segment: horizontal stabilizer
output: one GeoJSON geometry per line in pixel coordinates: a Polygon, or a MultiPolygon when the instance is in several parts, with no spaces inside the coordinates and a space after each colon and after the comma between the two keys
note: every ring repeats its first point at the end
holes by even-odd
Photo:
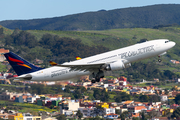
{"type": "Polygon", "coordinates": [[[32,75],[29,74],[21,77],[22,76],[19,77],[15,77],[9,79],[15,81],[20,81],[31,80],[32,79],[32,75]]]}

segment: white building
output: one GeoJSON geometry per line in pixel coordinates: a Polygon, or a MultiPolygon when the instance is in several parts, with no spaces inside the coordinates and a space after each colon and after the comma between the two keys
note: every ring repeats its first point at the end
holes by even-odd
{"type": "Polygon", "coordinates": [[[83,115],[83,117],[94,117],[98,115],[104,116],[110,114],[115,114],[115,108],[104,108],[104,110],[100,111],[97,112],[95,107],[89,108],[82,107],[77,109],[80,110],[83,115]]]}
{"type": "Polygon", "coordinates": [[[161,95],[160,97],[161,101],[167,101],[168,99],[167,95],[161,95]]]}
{"type": "Polygon", "coordinates": [[[61,114],[71,114],[71,113],[75,114],[74,111],[78,111],[79,105],[79,101],[77,102],[74,100],[67,100],[69,101],[64,101],[60,106],[60,110],[61,114]]]}

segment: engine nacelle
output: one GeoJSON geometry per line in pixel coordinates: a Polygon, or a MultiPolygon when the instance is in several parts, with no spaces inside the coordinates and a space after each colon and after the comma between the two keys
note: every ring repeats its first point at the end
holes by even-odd
{"type": "Polygon", "coordinates": [[[107,65],[105,69],[108,70],[112,70],[112,71],[116,70],[120,70],[124,68],[125,68],[125,67],[124,63],[120,60],[117,61],[112,63],[111,63],[108,65],[107,65]]]}

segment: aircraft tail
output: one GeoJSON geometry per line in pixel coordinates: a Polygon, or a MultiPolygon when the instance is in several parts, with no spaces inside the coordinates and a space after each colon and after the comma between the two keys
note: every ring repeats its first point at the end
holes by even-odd
{"type": "Polygon", "coordinates": [[[4,55],[14,70],[19,77],[20,75],[29,73],[37,71],[43,69],[43,68],[38,67],[30,63],[19,56],[13,53],[14,52],[8,52],[10,53],[5,53],[4,55]]]}

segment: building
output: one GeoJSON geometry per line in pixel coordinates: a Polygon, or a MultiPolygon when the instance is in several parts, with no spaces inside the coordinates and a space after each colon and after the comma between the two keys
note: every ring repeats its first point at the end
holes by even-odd
{"type": "Polygon", "coordinates": [[[138,113],[142,111],[142,110],[146,110],[148,109],[144,106],[130,106],[129,108],[128,106],[128,111],[132,113],[138,113]]]}
{"type": "Polygon", "coordinates": [[[79,101],[77,102],[74,100],[67,100],[69,101],[64,101],[61,103],[59,103],[60,109],[61,114],[65,114],[67,112],[72,111],[70,112],[77,111],[78,111],[79,105],[79,101]]]}
{"type": "Polygon", "coordinates": [[[23,97],[21,96],[17,97],[16,97],[14,102],[24,103],[23,97]]]}
{"type": "Polygon", "coordinates": [[[8,51],[10,50],[6,50],[3,48],[1,49],[0,50],[0,62],[3,62],[5,59],[6,61],[6,59],[3,54],[6,53],[10,52],[8,51]]]}
{"type": "Polygon", "coordinates": [[[77,109],[80,110],[83,115],[83,117],[91,117],[95,116],[94,109],[96,108],[93,107],[89,108],[91,107],[88,108],[82,107],[77,109]]]}
{"type": "Polygon", "coordinates": [[[122,76],[118,78],[120,85],[126,86],[127,84],[127,78],[126,78],[122,76]]]}
{"type": "Polygon", "coordinates": [[[29,113],[24,113],[23,116],[23,120],[42,120],[41,116],[34,116],[29,113]]]}
{"type": "Polygon", "coordinates": [[[109,114],[108,114],[104,116],[104,118],[109,119],[117,119],[118,117],[118,115],[113,113],[109,114]]]}
{"type": "Polygon", "coordinates": [[[161,101],[168,101],[168,99],[167,95],[161,95],[160,97],[161,101]]]}
{"type": "Polygon", "coordinates": [[[107,117],[108,114],[109,117],[113,117],[109,115],[111,114],[112,116],[114,114],[115,116],[115,108],[105,108],[101,110],[99,110],[94,107],[84,108],[86,107],[82,107],[77,109],[80,110],[83,115],[83,117],[94,117],[98,115],[107,117]]]}
{"type": "Polygon", "coordinates": [[[1,94],[0,95],[0,100],[10,100],[10,95],[6,94],[8,93],[3,93],[1,94]]]}
{"type": "Polygon", "coordinates": [[[22,113],[18,113],[15,115],[10,115],[9,114],[8,119],[19,120],[23,120],[23,116],[22,113]]]}

